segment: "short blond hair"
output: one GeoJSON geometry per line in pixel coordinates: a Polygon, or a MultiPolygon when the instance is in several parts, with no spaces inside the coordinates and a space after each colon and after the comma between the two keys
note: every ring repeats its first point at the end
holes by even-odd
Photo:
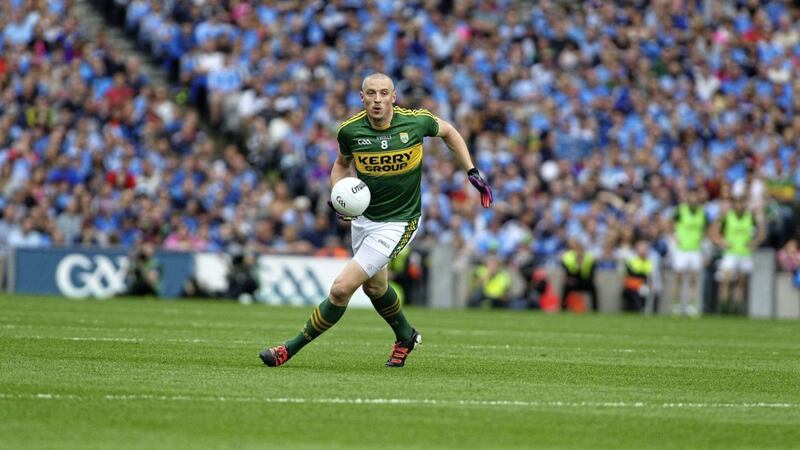
{"type": "Polygon", "coordinates": [[[392,90],[394,90],[394,86],[392,78],[384,73],[379,72],[375,72],[368,75],[363,79],[362,84],[361,90],[364,91],[366,82],[373,79],[385,79],[389,81],[392,90]]]}

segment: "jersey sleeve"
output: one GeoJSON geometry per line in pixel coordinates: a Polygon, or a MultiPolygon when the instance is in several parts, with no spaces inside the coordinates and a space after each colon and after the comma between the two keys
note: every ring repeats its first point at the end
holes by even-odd
{"type": "Polygon", "coordinates": [[[439,129],[437,118],[431,112],[426,109],[420,109],[415,111],[417,112],[416,116],[419,124],[423,131],[424,136],[429,136],[434,137],[438,135],[439,129]]]}
{"type": "Polygon", "coordinates": [[[350,141],[347,137],[347,133],[345,127],[341,127],[337,133],[337,138],[339,150],[343,155],[348,156],[352,156],[352,151],[349,145],[350,141]]]}

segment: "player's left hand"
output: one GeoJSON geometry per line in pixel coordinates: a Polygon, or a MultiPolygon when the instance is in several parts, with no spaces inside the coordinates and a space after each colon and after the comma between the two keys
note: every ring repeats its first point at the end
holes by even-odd
{"type": "Polygon", "coordinates": [[[340,220],[348,222],[353,220],[357,218],[354,216],[346,216],[337,211],[330,200],[328,200],[327,203],[330,209],[335,213],[337,218],[340,220]]]}
{"type": "Polygon", "coordinates": [[[493,201],[493,196],[491,188],[487,182],[482,178],[479,172],[476,168],[472,168],[467,172],[470,183],[480,192],[481,200],[481,204],[484,208],[488,208],[493,201]]]}

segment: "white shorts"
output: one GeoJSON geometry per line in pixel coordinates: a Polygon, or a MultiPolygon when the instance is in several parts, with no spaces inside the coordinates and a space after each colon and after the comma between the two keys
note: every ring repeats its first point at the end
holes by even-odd
{"type": "Polygon", "coordinates": [[[417,232],[420,218],[407,222],[375,222],[361,216],[351,221],[351,228],[352,248],[355,256],[353,260],[371,277],[387,266],[390,260],[397,256],[400,251],[413,240],[417,232]]]}
{"type": "Polygon", "coordinates": [[[672,270],[678,273],[693,272],[700,272],[703,267],[703,258],[700,250],[690,251],[675,249],[672,254],[672,270]]]}
{"type": "Polygon", "coordinates": [[[718,267],[718,277],[723,273],[744,274],[750,275],[753,271],[753,262],[751,256],[733,255],[727,254],[722,257],[718,267]]]}

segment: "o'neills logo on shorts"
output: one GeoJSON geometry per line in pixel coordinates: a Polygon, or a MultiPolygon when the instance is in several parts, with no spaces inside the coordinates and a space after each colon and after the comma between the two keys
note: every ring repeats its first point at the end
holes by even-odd
{"type": "Polygon", "coordinates": [[[354,153],[354,157],[356,168],[359,172],[369,175],[375,176],[394,175],[405,173],[419,166],[421,162],[423,153],[422,144],[419,144],[405,149],[380,152],[358,152],[354,153]]]}

